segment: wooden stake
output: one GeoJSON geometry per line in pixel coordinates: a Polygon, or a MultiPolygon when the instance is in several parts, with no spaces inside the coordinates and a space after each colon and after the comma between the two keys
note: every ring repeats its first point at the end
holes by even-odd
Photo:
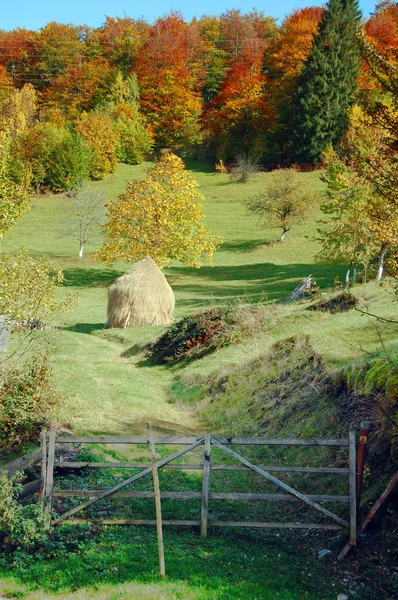
{"type": "Polygon", "coordinates": [[[40,499],[42,506],[44,512],[45,500],[46,481],[47,465],[47,445],[46,432],[42,431],[40,435],[41,439],[41,480],[40,499]]]}
{"type": "MultiPolygon", "coordinates": [[[[376,502],[371,510],[362,524],[360,528],[360,533],[362,533],[386,500],[389,495],[394,488],[398,483],[398,471],[393,477],[389,483],[387,487],[379,498],[376,502]]],[[[349,541],[338,556],[338,560],[342,560],[346,556],[352,546],[349,541]]]]}
{"type": "Polygon", "coordinates": [[[152,470],[155,501],[156,517],[157,537],[158,541],[159,561],[160,575],[165,577],[165,567],[164,550],[163,537],[162,524],[161,503],[158,470],[156,462],[156,456],[155,445],[151,426],[148,422],[147,426],[148,438],[151,454],[152,470]]]}
{"type": "Polygon", "coordinates": [[[350,546],[356,546],[357,540],[357,506],[356,483],[357,479],[356,468],[357,465],[356,460],[356,445],[355,432],[349,432],[349,466],[350,472],[349,476],[350,486],[350,546]]]}
{"type": "Polygon", "coordinates": [[[203,471],[202,494],[201,519],[201,536],[207,539],[208,521],[208,506],[209,502],[210,480],[210,466],[211,444],[211,431],[207,429],[205,434],[204,453],[203,471]]]}
{"type": "Polygon", "coordinates": [[[45,495],[44,502],[45,528],[48,529],[51,523],[51,510],[53,487],[54,464],[55,460],[55,444],[56,434],[55,429],[51,428],[50,432],[48,450],[48,461],[46,473],[46,478],[45,495]]]}
{"type": "Polygon", "coordinates": [[[358,452],[357,461],[356,489],[357,507],[357,511],[359,510],[361,498],[363,478],[364,469],[366,456],[366,450],[368,439],[368,435],[370,423],[366,421],[361,423],[358,452]]]}

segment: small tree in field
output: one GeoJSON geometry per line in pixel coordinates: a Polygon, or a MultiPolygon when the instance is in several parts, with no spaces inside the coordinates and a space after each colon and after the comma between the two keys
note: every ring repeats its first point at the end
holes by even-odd
{"type": "Polygon", "coordinates": [[[77,239],[79,243],[79,250],[78,254],[79,258],[83,258],[84,247],[92,233],[99,225],[104,211],[104,201],[100,190],[92,188],[84,187],[71,195],[70,203],[67,207],[66,211],[71,221],[71,225],[69,233],[77,239]]]}
{"type": "Polygon", "coordinates": [[[109,201],[107,213],[109,220],[104,228],[105,244],[94,255],[98,260],[110,264],[117,259],[125,261],[137,261],[149,256],[161,267],[170,263],[172,259],[176,259],[189,266],[198,267],[205,260],[211,262],[214,250],[221,242],[221,238],[210,233],[203,223],[203,213],[200,201],[204,199],[196,190],[198,185],[195,179],[186,172],[183,160],[171,153],[167,153],[151,168],[147,172],[146,178],[142,181],[133,180],[129,184],[125,193],[120,195],[116,201],[109,201]]]}
{"type": "Polygon", "coordinates": [[[287,232],[291,229],[293,225],[300,223],[314,211],[315,195],[307,186],[294,169],[283,169],[272,175],[265,191],[255,196],[248,198],[245,203],[250,212],[258,215],[261,222],[268,226],[281,228],[282,232],[279,241],[284,242],[287,232]]]}

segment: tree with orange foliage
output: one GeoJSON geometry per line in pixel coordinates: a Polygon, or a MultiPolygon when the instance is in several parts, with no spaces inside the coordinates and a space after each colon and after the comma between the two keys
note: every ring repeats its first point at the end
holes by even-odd
{"type": "Polygon", "coordinates": [[[151,29],[148,41],[141,47],[134,65],[140,87],[140,107],[154,133],[155,142],[158,147],[195,143],[200,137],[197,123],[201,110],[201,99],[199,91],[199,78],[202,68],[199,61],[200,42],[195,24],[188,25],[179,13],[173,13],[168,16],[158,19],[151,29]]]}
{"type": "Polygon", "coordinates": [[[266,155],[269,149],[264,141],[264,131],[269,128],[272,117],[272,112],[263,92],[266,82],[266,78],[262,71],[263,56],[269,40],[276,31],[275,22],[261,13],[254,12],[243,16],[239,10],[231,10],[220,16],[221,43],[228,57],[228,67],[219,93],[205,108],[202,121],[211,148],[218,160],[231,161],[241,151],[260,157],[266,155]]]}

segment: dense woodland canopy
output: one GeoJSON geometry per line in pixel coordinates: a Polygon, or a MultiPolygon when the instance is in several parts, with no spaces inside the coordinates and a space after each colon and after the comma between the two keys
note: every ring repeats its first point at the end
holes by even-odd
{"type": "MultiPolygon", "coordinates": [[[[354,102],[369,103],[369,95],[379,101],[382,88],[358,44],[356,32],[362,25],[355,0],[331,0],[326,8],[309,7],[294,11],[279,24],[263,12],[254,9],[246,14],[231,9],[217,17],[208,15],[187,23],[178,12],[169,13],[151,24],[141,19],[107,17],[99,29],[50,22],[39,31],[20,29],[0,32],[0,130],[11,139],[9,177],[17,183],[21,172],[28,166],[32,188],[60,190],[78,186],[86,177],[101,178],[115,170],[118,160],[133,164],[142,162],[147,152],[165,147],[187,150],[202,148],[216,161],[232,162],[238,153],[244,151],[257,159],[267,168],[295,163],[318,164],[327,143],[336,143],[348,125],[347,110],[354,102]],[[320,143],[300,149],[300,141],[308,135],[308,127],[329,131],[320,143]],[[323,89],[323,96],[313,89],[313,70],[322,69],[329,87],[323,89]],[[339,122],[340,130],[330,130],[330,123],[322,122],[323,118],[339,122]],[[333,27],[342,13],[344,35],[333,27]],[[340,59],[355,47],[351,64],[340,59]],[[333,97],[343,114],[338,114],[329,101],[333,97]],[[318,110],[316,119],[307,111],[318,110]],[[341,69],[336,72],[336,61],[340,62],[341,69]]],[[[397,58],[398,36],[398,9],[396,3],[382,2],[368,21],[363,23],[367,42],[394,63],[397,58]]]]}

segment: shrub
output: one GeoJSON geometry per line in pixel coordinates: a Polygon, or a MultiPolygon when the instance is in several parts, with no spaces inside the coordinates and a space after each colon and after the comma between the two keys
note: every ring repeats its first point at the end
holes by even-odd
{"type": "Polygon", "coordinates": [[[230,180],[231,182],[235,182],[246,183],[251,175],[260,171],[260,162],[258,158],[254,156],[249,153],[242,152],[236,156],[231,169],[230,180]]]}
{"type": "Polygon", "coordinates": [[[22,505],[18,503],[18,498],[22,490],[21,482],[24,478],[24,474],[19,472],[9,478],[5,470],[0,470],[0,541],[4,548],[8,550],[19,549],[33,549],[36,545],[45,541],[46,535],[44,531],[44,521],[42,509],[36,504],[22,505]]]}
{"type": "Polygon", "coordinates": [[[152,149],[153,143],[152,138],[146,126],[144,118],[140,115],[137,109],[130,105],[126,104],[119,104],[113,109],[112,113],[115,123],[115,129],[118,137],[117,146],[117,156],[120,161],[129,164],[138,164],[144,161],[146,154],[152,149]]]}
{"type": "Polygon", "coordinates": [[[199,358],[205,355],[264,327],[268,325],[272,312],[268,306],[238,303],[224,308],[217,307],[203,313],[182,319],[174,325],[154,343],[150,347],[145,356],[154,364],[169,364],[185,359],[199,358]]]}
{"type": "Polygon", "coordinates": [[[92,150],[93,158],[90,175],[95,179],[102,179],[107,175],[115,171],[118,163],[116,150],[117,142],[117,137],[111,117],[106,112],[98,111],[93,111],[83,115],[77,126],[78,131],[92,150]]]}
{"type": "Polygon", "coordinates": [[[20,160],[30,168],[32,176],[31,183],[36,189],[42,188],[54,191],[63,191],[80,186],[83,181],[89,177],[91,167],[92,153],[90,149],[85,143],[82,137],[66,128],[52,123],[38,123],[33,129],[23,135],[16,143],[16,152],[19,156],[20,160]]]}
{"type": "Polygon", "coordinates": [[[15,447],[36,441],[41,430],[44,426],[49,425],[57,400],[56,391],[51,382],[51,371],[46,354],[39,354],[22,368],[9,368],[3,372],[0,390],[0,448],[10,450],[15,447]]]}

